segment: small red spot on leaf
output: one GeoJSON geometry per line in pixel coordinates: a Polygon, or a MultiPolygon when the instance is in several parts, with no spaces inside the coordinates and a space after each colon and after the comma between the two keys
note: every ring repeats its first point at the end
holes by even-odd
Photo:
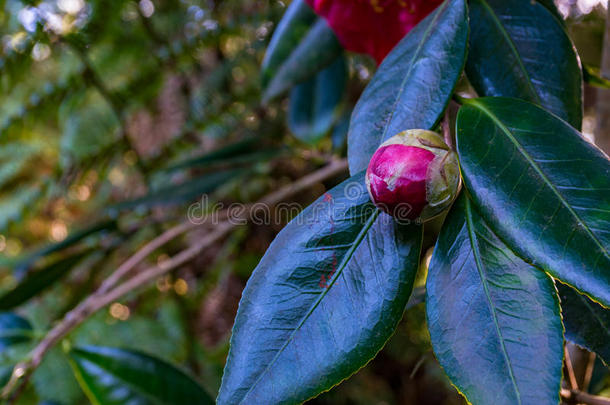
{"type": "Polygon", "coordinates": [[[325,275],[321,275],[320,281],[319,283],[319,287],[322,288],[328,288],[327,281],[326,282],[326,277],[325,275]]]}

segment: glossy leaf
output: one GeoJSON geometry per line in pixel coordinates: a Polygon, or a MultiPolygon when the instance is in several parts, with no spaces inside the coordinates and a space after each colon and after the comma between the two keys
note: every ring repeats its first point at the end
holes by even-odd
{"type": "Polygon", "coordinates": [[[11,312],[0,313],[0,354],[13,345],[30,341],[33,336],[33,328],[29,321],[22,317],[11,312]]]}
{"type": "Polygon", "coordinates": [[[473,404],[558,404],[562,373],[563,349],[563,335],[558,298],[552,279],[515,256],[497,237],[474,210],[464,192],[447,218],[431,259],[427,281],[426,310],[432,345],[437,359],[456,387],[473,404]]]}
{"type": "Polygon", "coordinates": [[[457,120],[457,147],[464,180],[480,213],[508,246],[526,260],[605,305],[610,305],[610,175],[610,162],[605,154],[588,142],[571,126],[537,106],[517,99],[497,98],[472,99],[460,109],[457,120]]]}
{"type": "Polygon", "coordinates": [[[480,96],[503,96],[520,98],[540,105],[567,121],[578,130],[581,126],[583,110],[582,95],[582,76],[579,61],[572,44],[560,20],[541,3],[529,0],[474,0],[469,3],[470,7],[470,44],[466,70],[469,80],[480,96]]]}
{"type": "Polygon", "coordinates": [[[331,136],[332,146],[333,150],[342,155],[344,153],[347,143],[347,137],[349,129],[349,124],[352,111],[350,110],[343,112],[341,116],[337,121],[332,131],[331,136]]]}
{"type": "Polygon", "coordinates": [[[75,348],[69,353],[73,369],[79,382],[93,404],[116,405],[130,404],[149,405],[214,404],[213,400],[209,395],[193,378],[165,361],[140,352],[109,347],[89,346],[75,348]]]}
{"type": "Polygon", "coordinates": [[[86,256],[92,251],[87,250],[56,261],[36,271],[29,274],[12,289],[0,295],[0,310],[5,310],[14,308],[24,303],[41,292],[50,287],[56,282],[60,280],[64,277],[86,256]]]}
{"type": "Polygon", "coordinates": [[[565,22],[556,5],[554,1],[555,0],[534,0],[536,1],[546,8],[562,25],[563,26],[565,26],[565,22]]]}
{"type": "Polygon", "coordinates": [[[189,202],[198,197],[204,194],[212,192],[229,181],[233,180],[237,177],[247,172],[242,169],[232,169],[208,173],[193,179],[188,180],[182,183],[157,189],[142,197],[122,202],[109,207],[109,211],[116,211],[132,209],[141,207],[146,208],[157,206],[165,206],[189,202]]]}
{"type": "Polygon", "coordinates": [[[610,365],[610,310],[602,307],[585,296],[580,294],[572,288],[561,283],[557,283],[561,304],[566,339],[567,339],[590,351],[594,352],[603,360],[606,365],[610,365]]]}
{"type": "Polygon", "coordinates": [[[309,30],[298,44],[277,69],[270,80],[263,94],[263,102],[267,102],[272,99],[280,95],[295,85],[307,79],[333,62],[342,51],[342,48],[332,30],[324,19],[318,18],[313,24],[309,30]]]}
{"type": "Polygon", "coordinates": [[[309,143],[315,143],[330,130],[335,120],[338,107],[343,97],[347,74],[345,59],[341,56],[335,62],[306,81],[295,86],[290,93],[290,101],[288,125],[293,134],[302,141],[309,143]]]}
{"type": "Polygon", "coordinates": [[[270,80],[276,73],[281,66],[288,58],[309,30],[318,17],[307,3],[303,0],[294,0],[290,4],[275,30],[267,48],[261,67],[261,77],[263,88],[267,86],[270,80]]]}
{"type": "Polygon", "coordinates": [[[348,157],[351,174],[356,173],[367,168],[370,158],[381,143],[397,133],[409,129],[431,129],[437,124],[451,97],[452,92],[462,71],[466,55],[468,32],[467,7],[464,0],[447,0],[406,35],[385,59],[359,99],[352,116],[348,138],[348,157]]]}
{"type": "Polygon", "coordinates": [[[250,403],[255,404],[300,403],[334,386],[366,364],[383,346],[401,318],[411,291],[421,248],[421,226],[396,224],[390,217],[376,209],[370,202],[362,173],[347,180],[327,193],[300,214],[280,232],[253,273],[243,293],[233,331],[230,350],[218,399],[218,404],[250,403]]]}

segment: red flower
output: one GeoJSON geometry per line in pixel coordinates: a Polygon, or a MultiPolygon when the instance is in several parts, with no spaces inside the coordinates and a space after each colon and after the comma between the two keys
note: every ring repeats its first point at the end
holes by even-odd
{"type": "Polygon", "coordinates": [[[459,170],[456,156],[443,141],[442,137],[434,132],[416,129],[402,132],[389,139],[380,146],[372,157],[366,172],[366,184],[372,200],[380,209],[400,220],[408,219],[424,222],[443,212],[453,201],[459,188],[459,170]]]}
{"type": "Polygon", "coordinates": [[[426,186],[427,170],[430,163],[435,157],[434,153],[418,147],[394,144],[379,148],[372,158],[366,174],[372,199],[379,208],[394,216],[403,216],[410,219],[417,218],[427,203],[426,194],[426,186]]]}
{"type": "Polygon", "coordinates": [[[306,0],[316,13],[324,17],[337,36],[344,48],[351,51],[368,54],[374,57],[379,64],[397,43],[416,25],[440,4],[442,0],[306,0]]]}

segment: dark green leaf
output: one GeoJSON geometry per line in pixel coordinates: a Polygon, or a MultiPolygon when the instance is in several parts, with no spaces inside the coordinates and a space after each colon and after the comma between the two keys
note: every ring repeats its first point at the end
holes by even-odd
{"type": "Polygon", "coordinates": [[[329,389],[361,368],[380,350],[394,330],[404,311],[417,269],[422,237],[421,226],[397,224],[387,215],[378,211],[370,202],[362,173],[347,180],[327,193],[300,214],[280,232],[253,273],[243,293],[233,331],[230,350],[218,399],[219,404],[247,403],[252,404],[299,403],[329,389]]]}
{"type": "Polygon", "coordinates": [[[156,206],[163,206],[179,204],[191,201],[197,197],[207,193],[211,193],[219,187],[241,175],[247,172],[242,169],[233,169],[204,174],[204,175],[184,182],[179,184],[158,189],[140,198],[119,203],[108,208],[111,211],[117,211],[137,208],[140,207],[148,208],[156,206]]]}
{"type": "Polygon", "coordinates": [[[254,137],[250,137],[217,149],[205,154],[191,158],[185,160],[174,164],[164,169],[167,172],[172,172],[185,169],[206,167],[232,159],[250,154],[260,143],[260,139],[254,137]]]}
{"type": "Polygon", "coordinates": [[[348,139],[348,155],[350,170],[352,174],[367,168],[370,158],[381,143],[396,134],[408,129],[431,129],[437,124],[451,97],[452,92],[462,71],[466,55],[468,32],[467,7],[464,0],[447,0],[406,35],[384,60],[373,78],[360,98],[353,112],[348,139]]]}
{"type": "Polygon", "coordinates": [[[535,0],[539,3],[545,7],[563,26],[565,26],[565,22],[556,5],[555,4],[554,0],[535,0]]]}
{"type": "Polygon", "coordinates": [[[284,15],[278,25],[269,43],[261,68],[261,76],[263,88],[267,86],[270,80],[276,73],[281,66],[288,58],[309,30],[312,24],[316,21],[317,17],[305,0],[294,0],[287,9],[284,15]]]}
{"type": "Polygon", "coordinates": [[[4,351],[9,347],[13,345],[30,341],[33,336],[33,329],[29,321],[22,317],[10,312],[0,313],[0,353],[4,351]]]}
{"type": "Polygon", "coordinates": [[[180,170],[189,169],[206,169],[214,167],[214,168],[241,167],[261,162],[265,162],[277,157],[287,152],[287,148],[275,148],[272,147],[264,149],[252,151],[253,147],[249,152],[238,153],[233,156],[224,158],[216,157],[208,159],[207,155],[187,160],[165,170],[168,173],[180,170]]]}
{"type": "Polygon", "coordinates": [[[74,348],[70,353],[70,357],[76,377],[93,404],[114,405],[133,404],[144,405],[159,405],[214,404],[213,400],[194,379],[172,365],[159,359],[140,352],[109,347],[89,346],[74,348]]]}
{"type": "Polygon", "coordinates": [[[474,210],[463,192],[446,221],[431,259],[427,282],[426,310],[432,345],[438,361],[460,392],[473,404],[558,404],[562,373],[563,349],[563,330],[561,322],[559,303],[552,279],[515,256],[488,227],[474,210]]]}
{"type": "Polygon", "coordinates": [[[344,112],[338,120],[333,129],[331,136],[333,150],[339,153],[339,154],[343,154],[347,145],[347,137],[349,129],[349,124],[351,116],[352,110],[349,110],[344,112]]]}
{"type": "Polygon", "coordinates": [[[610,305],[610,177],[610,161],[601,151],[587,141],[571,126],[536,105],[515,99],[499,98],[471,99],[460,109],[457,120],[457,147],[465,183],[479,212],[507,245],[524,259],[605,305],[610,305]]]}
{"type": "Polygon", "coordinates": [[[296,137],[305,142],[315,143],[330,130],[336,118],[337,109],[342,99],[346,81],[346,65],[343,57],[339,57],[335,62],[306,81],[295,86],[291,91],[288,124],[290,129],[296,137]]]}
{"type": "Polygon", "coordinates": [[[582,77],[579,61],[572,44],[560,21],[543,5],[531,0],[474,0],[470,3],[470,46],[466,69],[469,80],[480,96],[502,96],[519,98],[539,104],[568,122],[579,130],[582,122],[582,77]]]}
{"type": "Polygon", "coordinates": [[[8,366],[0,366],[0,385],[4,387],[10,380],[10,378],[12,375],[14,369],[14,365],[10,365],[8,366]]]}
{"type": "Polygon", "coordinates": [[[567,339],[595,353],[604,361],[606,365],[610,365],[610,310],[603,307],[566,285],[557,282],[557,286],[561,300],[561,305],[566,338],[567,339]]]}
{"type": "Polygon", "coordinates": [[[47,352],[41,364],[32,375],[31,380],[31,387],[36,391],[37,397],[59,402],[63,405],[82,404],[90,404],[85,398],[83,391],[75,377],[70,364],[69,359],[63,349],[58,345],[47,352]]]}
{"type": "Polygon", "coordinates": [[[0,296],[0,310],[5,310],[13,308],[22,304],[46,289],[50,287],[65,276],[86,256],[92,251],[87,249],[86,251],[75,254],[63,259],[58,260],[49,265],[27,275],[16,287],[0,296]]]}
{"type": "Polygon", "coordinates": [[[302,82],[334,61],[338,55],[342,52],[342,48],[332,30],[324,19],[319,18],[312,26],[299,43],[276,70],[265,89],[263,96],[263,102],[267,102],[288,90],[296,84],[302,82]]]}

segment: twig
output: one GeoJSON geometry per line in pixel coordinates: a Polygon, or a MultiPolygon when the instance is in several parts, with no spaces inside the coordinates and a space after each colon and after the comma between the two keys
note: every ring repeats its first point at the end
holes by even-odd
{"type": "Polygon", "coordinates": [[[585,370],[585,374],[584,374],[582,387],[584,391],[588,390],[592,377],[594,369],[596,354],[593,352],[589,352],[586,366],[585,370]]]}
{"type": "Polygon", "coordinates": [[[77,326],[98,310],[128,293],[185,263],[198,255],[201,251],[226,235],[237,226],[246,223],[259,204],[275,205],[288,197],[308,188],[319,182],[336,176],[344,172],[347,168],[347,163],[345,159],[333,161],[328,165],[264,197],[255,204],[249,206],[235,218],[242,221],[230,221],[226,220],[215,226],[212,232],[188,248],[155,266],[148,268],[115,287],[119,280],[152,252],[179,235],[196,226],[188,221],[180,224],[168,230],[148,243],[126,261],[101,284],[99,289],[66,314],[62,320],[56,324],[31,352],[28,361],[22,362],[15,366],[10,380],[2,391],[2,398],[17,398],[15,393],[32,372],[42,361],[47,352],[77,326]]]}
{"type": "Polygon", "coordinates": [[[179,224],[169,229],[157,237],[146,244],[124,262],[106,279],[102,283],[95,293],[99,295],[103,294],[110,290],[113,287],[138,264],[155,251],[180,235],[200,225],[188,221],[179,224]]]}
{"type": "Polygon", "coordinates": [[[191,246],[171,258],[161,262],[157,265],[146,269],[104,294],[95,296],[89,303],[85,309],[87,314],[93,313],[126,294],[131,291],[149,282],[189,261],[195,257],[205,248],[211,245],[229,233],[229,232],[238,225],[227,221],[216,225],[214,231],[191,246]]]}
{"type": "Polygon", "coordinates": [[[610,398],[592,395],[587,393],[576,390],[571,390],[562,388],[560,393],[562,400],[570,404],[602,405],[610,405],[610,398]]]}
{"type": "Polygon", "coordinates": [[[450,123],[449,107],[447,107],[446,111],[445,109],[444,117],[441,124],[444,140],[447,145],[450,149],[454,150],[454,144],[451,132],[450,123]]]}
{"type": "Polygon", "coordinates": [[[569,351],[567,346],[568,345],[564,346],[565,360],[566,367],[570,385],[571,389],[578,390],[578,385],[574,371],[569,351]]]}
{"type": "Polygon", "coordinates": [[[462,105],[466,104],[469,100],[469,98],[467,97],[463,97],[456,93],[455,92],[452,96],[452,99],[457,103],[461,105],[462,105]]]}

